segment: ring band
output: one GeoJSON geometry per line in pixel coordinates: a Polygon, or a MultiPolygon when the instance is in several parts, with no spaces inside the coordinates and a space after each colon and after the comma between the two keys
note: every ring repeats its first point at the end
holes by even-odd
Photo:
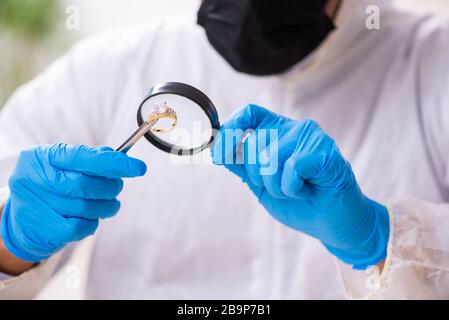
{"type": "Polygon", "coordinates": [[[155,106],[152,110],[149,115],[148,121],[150,122],[154,122],[155,120],[155,125],[159,120],[164,119],[170,119],[173,121],[170,127],[164,128],[151,127],[150,131],[161,133],[168,132],[172,130],[176,127],[177,123],[177,115],[175,111],[171,108],[170,108],[166,102],[163,103],[155,106]]]}

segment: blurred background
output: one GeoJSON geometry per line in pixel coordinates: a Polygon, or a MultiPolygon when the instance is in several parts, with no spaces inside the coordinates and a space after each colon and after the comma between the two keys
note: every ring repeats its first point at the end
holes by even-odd
{"type": "MultiPolygon", "coordinates": [[[[119,28],[127,25],[145,22],[151,19],[162,19],[178,15],[195,14],[201,0],[19,0],[0,0],[0,108],[13,91],[21,84],[31,79],[57,57],[64,53],[71,44],[85,37],[113,28],[119,28]]],[[[78,247],[77,252],[69,264],[69,268],[61,271],[39,296],[40,299],[52,298],[57,299],[79,299],[83,297],[83,284],[86,280],[88,260],[92,239],[87,240],[78,247]],[[79,278],[79,285],[68,285],[67,278],[75,276],[79,278]]],[[[449,17],[449,0],[395,0],[398,5],[411,10],[426,11],[432,11],[449,17]]]]}
{"type": "Polygon", "coordinates": [[[66,51],[69,46],[78,40],[96,33],[110,29],[136,23],[141,23],[153,18],[160,18],[191,13],[193,14],[198,6],[200,0],[126,0],[0,0],[0,108],[11,93],[18,85],[28,80],[38,73],[57,57],[66,51]]]}
{"type": "MultiPolygon", "coordinates": [[[[126,25],[144,22],[155,18],[159,19],[176,15],[194,14],[201,0],[70,0],[0,0],[0,108],[11,93],[18,85],[28,80],[38,73],[53,60],[67,50],[70,45],[80,39],[113,28],[118,28],[126,25]],[[79,19],[70,18],[78,15],[79,19]]],[[[414,10],[428,10],[449,16],[449,0],[395,0],[399,5],[414,10]]]]}

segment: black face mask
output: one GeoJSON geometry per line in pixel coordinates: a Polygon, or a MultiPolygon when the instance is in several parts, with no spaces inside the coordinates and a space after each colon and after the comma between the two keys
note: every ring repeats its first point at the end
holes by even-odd
{"type": "Polygon", "coordinates": [[[204,27],[208,38],[213,47],[230,63],[235,70],[254,75],[268,75],[281,73],[300,61],[317,48],[320,44],[334,28],[332,21],[325,13],[325,7],[328,0],[203,0],[198,13],[198,24],[204,27]]]}

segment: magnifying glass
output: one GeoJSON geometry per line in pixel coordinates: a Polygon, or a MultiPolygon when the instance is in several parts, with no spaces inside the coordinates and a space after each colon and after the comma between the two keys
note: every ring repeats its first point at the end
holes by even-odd
{"type": "Polygon", "coordinates": [[[167,82],[155,86],[151,89],[149,94],[140,105],[137,112],[137,120],[139,128],[115,151],[127,153],[143,135],[149,142],[159,149],[172,154],[180,155],[193,155],[199,153],[213,144],[220,125],[218,114],[214,105],[208,97],[201,91],[187,84],[175,82],[167,82]]]}

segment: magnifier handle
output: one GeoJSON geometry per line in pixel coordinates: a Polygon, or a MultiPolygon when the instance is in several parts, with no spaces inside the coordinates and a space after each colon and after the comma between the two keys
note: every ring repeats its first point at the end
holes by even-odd
{"type": "Polygon", "coordinates": [[[138,140],[142,137],[154,126],[157,121],[158,120],[153,120],[155,121],[147,121],[142,124],[137,131],[134,132],[120,147],[116,149],[117,152],[121,152],[126,153],[136,144],[138,140]]]}

